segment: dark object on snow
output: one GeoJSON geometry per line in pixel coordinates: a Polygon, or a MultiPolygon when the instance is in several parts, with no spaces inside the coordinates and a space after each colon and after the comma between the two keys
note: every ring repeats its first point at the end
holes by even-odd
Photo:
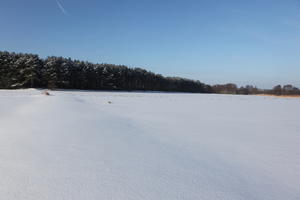
{"type": "Polygon", "coordinates": [[[48,91],[44,91],[43,94],[47,96],[50,96],[50,93],[48,91]]]}

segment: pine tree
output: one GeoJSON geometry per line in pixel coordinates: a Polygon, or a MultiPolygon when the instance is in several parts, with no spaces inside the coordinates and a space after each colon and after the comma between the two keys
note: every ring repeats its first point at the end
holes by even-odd
{"type": "Polygon", "coordinates": [[[37,55],[27,54],[20,54],[4,52],[0,52],[0,88],[17,88],[40,87],[44,87],[52,89],[57,88],[82,89],[95,89],[100,90],[104,89],[109,90],[150,90],[171,91],[194,92],[211,92],[213,91],[211,87],[200,82],[176,77],[165,77],[159,74],[155,74],[146,70],[139,68],[129,68],[125,66],[109,64],[94,64],[87,62],[80,61],[51,56],[46,59],[40,59],[37,55]]]}

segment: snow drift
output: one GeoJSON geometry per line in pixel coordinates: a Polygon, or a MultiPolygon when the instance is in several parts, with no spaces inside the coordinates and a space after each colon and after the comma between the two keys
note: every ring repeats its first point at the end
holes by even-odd
{"type": "Polygon", "coordinates": [[[1,90],[0,96],[0,199],[13,200],[24,200],[103,199],[125,200],[156,199],[172,200],[179,199],[226,199],[230,200],[247,199],[251,200],[258,199],[271,200],[278,199],[300,200],[300,99],[291,99],[255,96],[242,96],[166,93],[147,93],[60,91],[50,92],[51,96],[42,95],[39,90],[19,90],[15,91],[1,90]]]}

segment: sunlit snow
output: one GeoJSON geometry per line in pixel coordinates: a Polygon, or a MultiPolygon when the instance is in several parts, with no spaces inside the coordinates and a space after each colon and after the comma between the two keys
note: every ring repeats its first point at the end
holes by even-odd
{"type": "Polygon", "coordinates": [[[51,96],[47,96],[38,90],[0,90],[0,198],[7,200],[97,200],[101,199],[110,200],[199,200],[300,200],[300,99],[253,96],[199,94],[165,93],[73,91],[50,91],[51,96]]]}

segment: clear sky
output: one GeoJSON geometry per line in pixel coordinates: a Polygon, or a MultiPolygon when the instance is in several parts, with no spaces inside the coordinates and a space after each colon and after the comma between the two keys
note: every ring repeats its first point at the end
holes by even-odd
{"type": "Polygon", "coordinates": [[[276,84],[283,84],[290,83],[300,87],[300,0],[194,0],[58,0],[0,0],[0,50],[34,53],[44,57],[51,55],[67,57],[99,63],[125,64],[131,67],[141,67],[163,75],[178,76],[196,79],[209,84],[233,82],[239,85],[251,84],[264,88],[269,88],[276,84]]]}

